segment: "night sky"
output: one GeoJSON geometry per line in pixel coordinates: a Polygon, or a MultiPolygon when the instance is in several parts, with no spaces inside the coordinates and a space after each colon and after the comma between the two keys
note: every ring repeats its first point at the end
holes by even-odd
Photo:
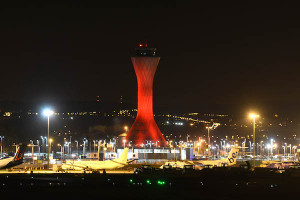
{"type": "Polygon", "coordinates": [[[122,94],[125,103],[136,105],[137,98],[136,79],[130,57],[139,42],[147,40],[150,47],[156,47],[161,58],[154,82],[154,106],[163,108],[167,107],[179,110],[186,110],[220,112],[255,110],[272,113],[278,111],[296,113],[296,108],[300,108],[300,81],[299,77],[300,53],[300,13],[296,5],[281,4],[225,4],[215,2],[210,4],[180,2],[168,3],[149,1],[142,3],[125,2],[120,4],[116,2],[94,4],[86,2],[73,1],[73,3],[39,4],[28,3],[13,5],[1,4],[0,9],[0,45],[1,78],[0,83],[0,101],[13,101],[41,103],[46,102],[75,101],[95,101],[98,94],[103,102],[118,102],[122,94]]]}

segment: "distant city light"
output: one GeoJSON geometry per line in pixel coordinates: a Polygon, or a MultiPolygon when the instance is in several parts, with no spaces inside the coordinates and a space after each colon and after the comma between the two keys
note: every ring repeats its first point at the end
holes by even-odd
{"type": "Polygon", "coordinates": [[[183,123],[181,122],[175,122],[175,125],[183,125],[183,123]]]}

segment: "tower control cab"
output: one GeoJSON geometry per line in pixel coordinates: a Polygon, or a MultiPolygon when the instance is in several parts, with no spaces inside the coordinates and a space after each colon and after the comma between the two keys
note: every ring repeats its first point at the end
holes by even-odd
{"type": "Polygon", "coordinates": [[[139,44],[139,47],[137,48],[135,48],[135,52],[136,56],[147,56],[152,57],[156,56],[156,48],[149,48],[148,49],[147,44],[139,44]]]}

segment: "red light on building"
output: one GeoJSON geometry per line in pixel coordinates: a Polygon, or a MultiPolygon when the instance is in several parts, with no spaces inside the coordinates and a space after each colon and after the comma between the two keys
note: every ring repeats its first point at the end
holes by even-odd
{"type": "MultiPolygon", "coordinates": [[[[167,146],[167,143],[165,139],[157,125],[154,119],[153,112],[153,81],[154,77],[160,58],[161,57],[149,56],[136,56],[131,58],[135,71],[137,77],[138,89],[138,110],[137,114],[136,119],[126,137],[126,141],[131,142],[137,146],[141,146],[145,144],[149,141],[160,144],[156,146],[167,146]]],[[[153,53],[148,55],[154,55],[153,53]]]]}

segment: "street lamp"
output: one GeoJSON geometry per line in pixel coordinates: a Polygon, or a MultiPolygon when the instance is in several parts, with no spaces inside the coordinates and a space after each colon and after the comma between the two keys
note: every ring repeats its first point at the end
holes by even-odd
{"type": "Polygon", "coordinates": [[[266,148],[268,149],[268,158],[270,155],[270,149],[272,148],[271,145],[272,144],[267,144],[266,148]]]}
{"type": "Polygon", "coordinates": [[[38,154],[40,157],[40,147],[39,140],[37,140],[38,150],[39,148],[39,154],[38,154]]]}
{"type": "Polygon", "coordinates": [[[61,160],[62,162],[62,145],[58,144],[56,145],[60,147],[61,155],[60,153],[61,157],[60,156],[61,160]]]}
{"type": "Polygon", "coordinates": [[[250,114],[250,118],[254,119],[253,120],[253,165],[255,169],[255,119],[259,117],[259,115],[255,114],[250,114]]]}
{"type": "MultiPolygon", "coordinates": [[[[49,128],[50,116],[54,114],[54,112],[53,111],[49,109],[45,109],[43,112],[44,115],[47,116],[48,120],[48,132],[47,141],[49,141],[49,128]]],[[[50,147],[48,147],[48,154],[47,152],[48,156],[48,160],[47,158],[48,164],[47,162],[48,166],[48,170],[49,168],[49,163],[50,165],[49,157],[50,151],[50,147]]]]}
{"type": "MultiPolygon", "coordinates": [[[[42,150],[43,152],[44,142],[44,138],[45,137],[41,136],[42,142],[42,146],[41,144],[42,150]]],[[[45,146],[46,146],[46,145],[45,144],[45,146]]]]}
{"type": "Polygon", "coordinates": [[[78,147],[79,149],[78,145],[78,141],[76,139],[75,141],[77,149],[77,157],[79,154],[79,150],[78,147]]]}
{"type": "Polygon", "coordinates": [[[86,146],[86,142],[88,142],[88,141],[85,137],[83,140],[83,156],[85,156],[86,152],[86,148],[85,150],[86,146]]]}
{"type": "Polygon", "coordinates": [[[212,127],[206,127],[206,128],[208,131],[208,156],[210,156],[210,129],[212,129],[212,127]]]}
{"type": "Polygon", "coordinates": [[[100,160],[100,147],[102,140],[98,140],[98,160],[100,160]]]}
{"type": "Polygon", "coordinates": [[[49,143],[50,147],[49,145],[49,151],[51,154],[51,145],[53,141],[52,138],[50,138],[49,143]]]}
{"type": "Polygon", "coordinates": [[[96,144],[95,145],[96,141],[94,140],[93,139],[94,152],[95,154],[95,150],[96,144]]]}
{"type": "Polygon", "coordinates": [[[273,157],[273,139],[271,139],[271,147],[270,149],[271,161],[273,157]]]}
{"type": "Polygon", "coordinates": [[[70,141],[69,144],[70,142],[69,146],[70,144],[69,148],[69,152],[71,156],[72,154],[72,139],[71,141],[72,136],[70,136],[70,141]]]}
{"type": "Polygon", "coordinates": [[[297,153],[296,152],[297,146],[293,146],[293,154],[297,153]]]}
{"type": "Polygon", "coordinates": [[[4,136],[0,136],[1,140],[1,157],[3,157],[3,142],[4,136]]]}
{"type": "Polygon", "coordinates": [[[297,158],[297,146],[293,146],[293,150],[294,154],[293,157],[294,155],[294,160],[298,159],[297,158]]]}

